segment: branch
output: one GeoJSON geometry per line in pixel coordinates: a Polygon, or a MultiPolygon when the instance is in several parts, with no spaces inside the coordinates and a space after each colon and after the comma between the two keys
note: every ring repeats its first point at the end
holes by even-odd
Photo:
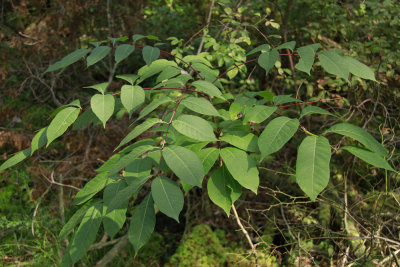
{"type": "Polygon", "coordinates": [[[251,247],[252,251],[252,252],[255,256],[256,260],[256,265],[257,267],[260,266],[258,262],[258,255],[256,250],[256,246],[253,243],[247,231],[242,224],[239,217],[236,209],[233,203],[232,206],[232,207],[237,223],[241,229],[241,230],[246,237],[251,247]]]}

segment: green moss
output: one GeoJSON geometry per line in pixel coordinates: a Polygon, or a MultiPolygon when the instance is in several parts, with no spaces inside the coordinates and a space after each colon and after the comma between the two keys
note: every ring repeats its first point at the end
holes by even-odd
{"type": "Polygon", "coordinates": [[[216,233],[207,225],[199,225],[194,227],[192,233],[185,235],[181,244],[178,248],[176,252],[170,259],[170,262],[165,266],[219,266],[223,265],[225,261],[224,256],[226,252],[224,248],[221,244],[216,233]]]}
{"type": "MultiPolygon", "coordinates": [[[[249,254],[249,250],[246,249],[247,243],[241,244],[227,242],[224,231],[220,230],[213,231],[208,225],[199,225],[194,227],[192,232],[184,237],[180,245],[166,266],[227,266],[255,266],[255,257],[249,254]]],[[[276,262],[276,258],[271,255],[268,250],[258,250],[258,261],[261,266],[279,266],[276,262]]]]}

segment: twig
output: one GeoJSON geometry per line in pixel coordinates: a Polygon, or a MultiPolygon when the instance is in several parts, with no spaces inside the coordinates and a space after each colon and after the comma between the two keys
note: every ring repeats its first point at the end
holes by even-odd
{"type": "Polygon", "coordinates": [[[53,184],[50,184],[45,191],[41,196],[39,200],[38,200],[36,205],[32,216],[31,229],[32,235],[35,236],[34,225],[35,217],[36,217],[39,206],[43,198],[49,191],[52,185],[53,184]]]}
{"type": "MultiPolygon", "coordinates": [[[[207,24],[205,28],[208,28],[210,24],[211,21],[212,11],[214,7],[214,2],[216,1],[212,0],[211,5],[209,11],[207,22],[207,24]]],[[[204,44],[204,40],[206,36],[206,32],[204,30],[203,33],[200,44],[197,51],[197,54],[198,56],[201,52],[204,44]]]]}
{"type": "Polygon", "coordinates": [[[54,179],[54,171],[52,171],[51,174],[51,180],[49,179],[44,175],[42,175],[51,185],[53,184],[61,186],[68,187],[74,189],[78,191],[80,191],[80,189],[74,186],[70,185],[68,185],[56,182],[54,179]]]}
{"type": "Polygon", "coordinates": [[[256,250],[256,248],[251,239],[247,231],[242,224],[239,217],[236,209],[234,205],[235,204],[232,204],[232,208],[234,213],[235,218],[237,222],[237,223],[241,229],[241,230],[246,237],[251,247],[253,253],[256,259],[256,265],[257,267],[260,266],[258,262],[258,254],[256,250]]]}
{"type": "Polygon", "coordinates": [[[98,267],[102,267],[106,266],[111,262],[113,258],[115,258],[118,254],[127,244],[129,239],[128,238],[128,234],[126,234],[118,240],[118,241],[111,250],[108,251],[101,260],[97,262],[96,266],[98,267]]]}

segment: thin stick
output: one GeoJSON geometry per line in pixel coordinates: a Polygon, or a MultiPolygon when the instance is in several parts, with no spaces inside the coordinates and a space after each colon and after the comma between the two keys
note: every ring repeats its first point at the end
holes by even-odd
{"type": "Polygon", "coordinates": [[[54,180],[54,171],[52,171],[51,176],[51,180],[46,177],[47,176],[41,175],[51,184],[53,184],[65,187],[68,187],[74,189],[78,191],[80,191],[80,189],[74,186],[70,185],[63,184],[59,183],[54,180]]]}
{"type": "Polygon", "coordinates": [[[257,267],[260,266],[258,262],[258,256],[255,245],[253,243],[247,231],[242,224],[239,217],[236,209],[233,203],[232,206],[232,207],[237,223],[241,229],[241,230],[246,237],[251,247],[252,251],[256,258],[256,265],[257,267]]]}

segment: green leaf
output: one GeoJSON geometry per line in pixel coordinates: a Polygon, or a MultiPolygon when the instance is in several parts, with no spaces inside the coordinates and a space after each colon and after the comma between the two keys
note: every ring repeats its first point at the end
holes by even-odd
{"type": "Polygon", "coordinates": [[[111,47],[105,46],[101,46],[94,48],[91,53],[87,58],[87,67],[88,67],[98,62],[108,55],[108,54],[111,50],[111,47]]]}
{"type": "Polygon", "coordinates": [[[101,83],[93,85],[83,87],[86,88],[90,88],[94,89],[98,91],[102,94],[104,94],[107,87],[108,87],[109,83],[107,82],[103,83],[101,83]]]}
{"type": "Polygon", "coordinates": [[[121,147],[122,146],[128,143],[150,128],[157,124],[161,123],[165,123],[165,122],[157,118],[149,118],[141,124],[135,127],[120,143],[114,150],[114,151],[121,147]]]}
{"type": "Polygon", "coordinates": [[[217,148],[212,147],[208,148],[202,149],[196,153],[201,161],[204,169],[204,173],[207,174],[213,166],[218,158],[219,154],[219,150],[217,148]]]}
{"type": "Polygon", "coordinates": [[[110,95],[111,94],[106,95],[100,94],[95,94],[91,99],[90,103],[94,114],[102,121],[103,125],[104,129],[105,128],[106,122],[110,119],[113,114],[115,105],[115,101],[114,96],[110,95]]]}
{"type": "Polygon", "coordinates": [[[161,59],[154,61],[150,66],[146,65],[138,70],[138,74],[140,77],[140,78],[137,83],[139,84],[140,83],[146,79],[164,70],[169,66],[178,67],[176,63],[173,61],[169,61],[164,59],[161,59]]]}
{"type": "Polygon", "coordinates": [[[152,89],[156,89],[162,86],[166,87],[177,88],[183,88],[187,82],[193,77],[187,74],[183,74],[176,77],[159,84],[152,89]]]}
{"type": "Polygon", "coordinates": [[[201,187],[204,176],[205,175],[203,166],[201,161],[195,153],[188,149],[183,147],[177,146],[169,146],[164,148],[163,157],[165,161],[168,166],[175,174],[178,177],[186,183],[192,185],[196,186],[201,187]]]}
{"type": "Polygon", "coordinates": [[[283,116],[274,119],[266,126],[264,130],[259,137],[258,141],[258,145],[261,152],[261,156],[260,160],[264,159],[267,156],[280,150],[292,137],[296,132],[298,128],[299,124],[298,119],[291,119],[283,116]]]}
{"type": "Polygon", "coordinates": [[[134,52],[135,48],[135,46],[128,44],[124,44],[117,46],[117,47],[115,51],[115,59],[116,63],[118,63],[127,58],[130,54],[134,52]]]}
{"type": "Polygon", "coordinates": [[[115,181],[115,177],[111,177],[106,173],[100,173],[92,179],[87,183],[85,185],[76,195],[74,198],[73,203],[75,205],[80,205],[92,198],[93,196],[99,192],[106,186],[114,181],[115,181]]]}
{"type": "Polygon", "coordinates": [[[261,51],[262,53],[267,52],[271,51],[270,50],[270,46],[267,44],[263,44],[253,49],[246,54],[248,56],[256,53],[261,51]]]}
{"type": "Polygon", "coordinates": [[[126,36],[122,36],[122,37],[115,38],[111,37],[106,38],[109,39],[112,43],[112,44],[114,47],[117,42],[123,42],[129,39],[130,38],[126,36]]]}
{"type": "Polygon", "coordinates": [[[283,49],[289,49],[293,51],[296,44],[296,42],[294,41],[291,41],[287,42],[283,44],[282,44],[275,48],[276,50],[283,49]]]}
{"type": "Polygon", "coordinates": [[[341,148],[351,153],[355,156],[368,163],[376,167],[385,169],[391,171],[395,172],[395,171],[389,164],[380,154],[373,152],[367,150],[360,147],[350,146],[345,146],[341,148]]]}
{"type": "Polygon", "coordinates": [[[320,46],[319,42],[315,44],[309,45],[298,48],[297,49],[298,52],[300,56],[300,60],[299,61],[295,66],[295,68],[310,75],[310,71],[314,63],[315,58],[315,54],[318,49],[320,46]]]}
{"type": "Polygon", "coordinates": [[[172,122],[172,126],[179,132],[184,135],[197,140],[204,141],[215,141],[217,140],[213,132],[213,129],[209,122],[199,117],[191,115],[182,115],[172,122]]]}
{"type": "Polygon", "coordinates": [[[76,62],[87,55],[90,51],[90,49],[79,49],[75,51],[66,56],[62,59],[61,60],[54,63],[53,65],[49,66],[45,73],[54,71],[60,69],[62,69],[76,62]]]}
{"type": "Polygon", "coordinates": [[[154,207],[154,202],[152,196],[150,192],[135,210],[132,217],[128,233],[129,239],[133,245],[137,254],[141,247],[147,243],[151,236],[154,231],[156,220],[155,212],[154,207]]]}
{"type": "Polygon", "coordinates": [[[231,174],[236,181],[241,185],[257,194],[257,191],[259,183],[259,173],[256,164],[252,158],[247,155],[247,153],[239,149],[231,147],[227,147],[220,150],[220,154],[224,163],[231,174]]]}
{"type": "Polygon", "coordinates": [[[212,66],[210,62],[206,59],[203,57],[199,55],[188,55],[183,58],[184,61],[191,63],[201,63],[211,68],[212,66]]]}
{"type": "Polygon", "coordinates": [[[329,181],[330,173],[329,165],[330,161],[331,153],[329,142],[325,137],[308,136],[303,140],[298,149],[298,153],[296,163],[296,180],[302,190],[309,196],[312,201],[315,201],[318,195],[327,185],[329,181]]]}
{"type": "Polygon", "coordinates": [[[60,240],[61,240],[67,237],[67,235],[73,231],[76,225],[78,225],[78,223],[80,223],[83,217],[86,213],[89,208],[95,204],[96,203],[91,202],[87,202],[87,203],[77,210],[73,215],[63,227],[60,232],[58,238],[60,240]]]}
{"type": "Polygon", "coordinates": [[[146,176],[150,175],[153,161],[150,158],[146,157],[147,158],[140,159],[136,159],[129,164],[125,169],[124,175],[128,184],[131,184],[132,180],[134,180],[139,177],[146,176]]]}
{"type": "Polygon", "coordinates": [[[144,107],[140,113],[138,119],[136,120],[140,120],[141,119],[153,111],[161,105],[171,102],[173,100],[167,97],[161,97],[163,98],[153,100],[151,103],[144,107]]]}
{"type": "Polygon", "coordinates": [[[29,156],[31,155],[31,148],[28,148],[24,150],[17,153],[13,156],[0,165],[0,172],[17,164],[21,162],[29,156]]]}
{"type": "Polygon", "coordinates": [[[207,191],[210,198],[212,202],[223,209],[229,218],[231,208],[233,201],[231,196],[232,194],[232,189],[230,188],[234,182],[233,178],[224,164],[221,168],[219,168],[212,173],[210,178],[207,184],[207,191]]]}
{"type": "Polygon", "coordinates": [[[356,140],[365,146],[372,151],[377,153],[387,158],[388,154],[385,148],[371,135],[363,129],[357,126],[347,123],[341,123],[334,125],[323,133],[325,134],[332,132],[352,138],[356,140]]]}
{"type": "Polygon", "coordinates": [[[215,96],[216,97],[221,96],[222,93],[221,92],[215,85],[208,81],[203,80],[199,80],[192,83],[192,85],[196,87],[195,88],[211,96],[215,96]]]}
{"type": "Polygon", "coordinates": [[[277,95],[279,96],[274,96],[273,99],[274,105],[280,105],[288,103],[297,102],[302,102],[301,100],[291,97],[291,95],[277,95]]]}
{"type": "Polygon", "coordinates": [[[335,75],[348,81],[349,75],[349,70],[345,60],[342,56],[338,55],[335,51],[329,50],[328,51],[324,51],[319,53],[318,55],[319,61],[322,67],[329,73],[335,75]]]}
{"type": "Polygon", "coordinates": [[[48,127],[41,128],[32,140],[31,145],[31,155],[37,150],[43,146],[47,143],[47,131],[48,127]]]}
{"type": "Polygon", "coordinates": [[[117,162],[110,169],[109,173],[111,174],[118,173],[119,171],[127,166],[137,158],[141,156],[143,154],[155,148],[151,145],[144,145],[134,148],[132,151],[125,155],[117,162]]]}
{"type": "Polygon", "coordinates": [[[191,96],[186,98],[181,102],[182,105],[191,110],[200,114],[202,114],[212,116],[221,116],[211,103],[207,100],[203,98],[195,97],[191,96]]]}
{"type": "Polygon", "coordinates": [[[373,80],[371,81],[376,81],[374,72],[369,68],[369,67],[353,58],[349,57],[343,57],[345,63],[348,67],[349,70],[352,74],[364,79],[373,80]]]}
{"type": "Polygon", "coordinates": [[[135,194],[137,194],[145,183],[149,180],[151,176],[142,176],[144,177],[139,177],[131,181],[131,183],[117,194],[113,197],[108,206],[106,212],[107,214],[112,213],[115,209],[119,209],[125,202],[129,201],[130,197],[135,194]]]}
{"type": "Polygon", "coordinates": [[[120,194],[127,186],[126,182],[124,180],[114,183],[112,183],[105,188],[103,195],[103,225],[106,232],[112,240],[119,231],[123,226],[126,220],[126,213],[129,201],[122,202],[120,206],[115,209],[111,212],[107,212],[108,207],[112,201],[115,196],[120,194]]]}
{"type": "Polygon", "coordinates": [[[151,191],[154,201],[161,212],[179,222],[179,215],[183,207],[184,201],[182,192],[177,184],[173,181],[163,176],[160,176],[153,180],[151,187],[151,191]]]}
{"type": "Polygon", "coordinates": [[[261,54],[258,59],[258,63],[261,67],[265,69],[267,75],[270,70],[275,64],[279,57],[279,53],[275,48],[274,50],[268,51],[261,54]]]}
{"type": "Polygon", "coordinates": [[[230,120],[237,120],[238,118],[239,113],[240,113],[244,110],[245,106],[240,103],[236,101],[232,103],[229,108],[229,114],[230,120]]]}
{"type": "Polygon", "coordinates": [[[143,104],[145,100],[145,93],[141,86],[137,86],[127,85],[123,85],[121,89],[121,100],[123,105],[127,110],[129,112],[129,116],[130,118],[134,110],[136,110],[139,106],[143,104]]]}
{"type": "Polygon", "coordinates": [[[142,49],[143,58],[147,65],[149,65],[159,57],[160,53],[160,49],[156,47],[147,46],[147,45],[142,49]]]}
{"type": "Polygon", "coordinates": [[[141,34],[134,34],[132,37],[134,43],[139,40],[142,39],[146,38],[147,37],[141,34]]]}
{"type": "Polygon", "coordinates": [[[257,123],[261,123],[271,116],[276,110],[278,108],[274,107],[270,107],[261,105],[257,105],[248,109],[247,109],[244,117],[244,121],[247,122],[257,123]]]}
{"type": "Polygon", "coordinates": [[[62,135],[67,129],[77,118],[80,112],[80,109],[75,107],[67,107],[58,113],[54,119],[52,121],[48,127],[46,134],[48,142],[47,143],[47,147],[48,147],[50,143],[58,137],[62,135]]]}
{"type": "Polygon", "coordinates": [[[72,128],[73,130],[77,130],[83,128],[83,127],[89,125],[93,120],[94,122],[95,123],[101,123],[100,121],[94,113],[93,114],[92,108],[88,108],[80,115],[74,123],[72,128]]]}
{"type": "Polygon", "coordinates": [[[253,152],[257,152],[259,151],[258,146],[258,137],[251,133],[239,131],[231,131],[233,132],[229,132],[221,137],[220,136],[220,140],[228,143],[236,147],[246,151],[253,152]]]}
{"type": "Polygon", "coordinates": [[[326,115],[335,116],[335,115],[319,107],[315,106],[309,106],[305,108],[301,111],[300,118],[301,118],[308,115],[315,114],[319,114],[326,115]]]}
{"type": "Polygon", "coordinates": [[[122,79],[128,82],[132,85],[133,85],[135,81],[139,78],[139,76],[134,74],[125,74],[123,75],[117,75],[116,78],[122,79]]]}
{"type": "Polygon", "coordinates": [[[70,244],[67,249],[67,252],[72,261],[73,264],[82,258],[86,253],[92,243],[94,242],[102,220],[102,202],[97,202],[90,207],[86,212],[82,220],[80,225],[75,234],[70,244]]]}
{"type": "Polygon", "coordinates": [[[167,66],[159,75],[156,80],[156,83],[164,82],[173,77],[179,75],[177,74],[181,74],[181,69],[180,69],[176,67],[171,66],[167,66]]]}

